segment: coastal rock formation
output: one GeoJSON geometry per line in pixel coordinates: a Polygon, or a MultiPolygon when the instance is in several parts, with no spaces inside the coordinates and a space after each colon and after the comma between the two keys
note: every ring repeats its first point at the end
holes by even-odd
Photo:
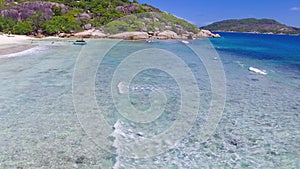
{"type": "Polygon", "coordinates": [[[65,33],[59,33],[57,36],[61,38],[70,38],[71,36],[71,34],[65,33]]]}
{"type": "Polygon", "coordinates": [[[159,39],[174,39],[179,38],[177,34],[177,33],[174,32],[169,30],[167,30],[162,32],[161,32],[157,34],[156,38],[159,39]]]}
{"type": "MultiPolygon", "coordinates": [[[[96,29],[92,28],[94,29],[87,30],[73,34],[74,37],[83,38],[103,38],[122,39],[131,40],[150,39],[148,38],[155,39],[159,39],[163,40],[172,39],[181,39],[202,38],[209,38],[211,37],[216,38],[220,37],[220,35],[211,33],[210,31],[206,30],[202,30],[197,34],[178,35],[178,34],[172,31],[168,30],[160,32],[141,32],[137,31],[133,32],[127,32],[119,33],[111,35],[107,34],[100,30],[96,29]]],[[[60,33],[59,37],[68,37],[67,34],[60,33]]]]}
{"type": "Polygon", "coordinates": [[[62,4],[51,2],[38,1],[19,3],[21,4],[11,2],[11,5],[3,10],[0,9],[0,15],[12,18],[16,21],[27,21],[24,23],[30,30],[26,31],[26,33],[20,29],[14,29],[14,26],[10,25],[2,29],[7,32],[9,31],[17,34],[30,34],[35,36],[48,35],[56,35],[60,37],[74,37],[95,38],[108,38],[129,39],[134,40],[151,38],[160,39],[189,39],[205,37],[221,37],[206,30],[200,30],[197,26],[166,12],[162,12],[158,9],[148,5],[136,3],[131,3],[119,0],[119,2],[114,2],[112,6],[111,2],[106,3],[106,8],[102,7],[100,11],[95,3],[91,4],[85,1],[83,4],[88,5],[92,10],[87,10],[89,7],[83,8],[69,6],[69,7],[62,4]],[[68,8],[73,11],[65,15],[68,12],[68,8]],[[33,19],[25,20],[34,15],[33,19]],[[86,31],[75,33],[83,29],[86,31]],[[34,25],[31,29],[30,24],[34,25]],[[51,21],[45,21],[51,19],[51,21]]]}
{"type": "Polygon", "coordinates": [[[202,30],[204,29],[200,30],[200,32],[194,37],[199,38],[204,38],[202,37],[207,38],[211,37],[215,38],[219,38],[222,37],[218,34],[214,34],[208,30],[202,30]]]}
{"type": "Polygon", "coordinates": [[[84,38],[105,38],[109,35],[103,33],[102,31],[94,29],[89,29],[91,30],[82,31],[84,32],[79,32],[74,34],[75,37],[84,38]]]}
{"type": "Polygon", "coordinates": [[[8,17],[9,17],[17,21],[25,20],[33,15],[38,11],[40,11],[42,15],[44,20],[48,20],[52,18],[53,13],[52,9],[55,7],[60,8],[62,13],[66,13],[68,10],[66,6],[62,4],[52,2],[48,2],[39,1],[35,2],[24,2],[17,6],[15,6],[9,9],[3,10],[0,11],[1,16],[8,17]]]}
{"type": "Polygon", "coordinates": [[[106,38],[108,35],[99,30],[96,30],[92,32],[92,37],[95,38],[106,38]]]}
{"type": "Polygon", "coordinates": [[[109,38],[118,39],[134,40],[144,39],[148,39],[149,37],[149,36],[147,32],[122,32],[124,33],[120,33],[113,35],[109,36],[109,38]]]}
{"type": "Polygon", "coordinates": [[[91,37],[94,30],[90,29],[92,30],[88,30],[80,32],[74,34],[75,37],[86,38],[90,38],[91,37]]]}
{"type": "Polygon", "coordinates": [[[205,30],[201,31],[197,26],[193,25],[182,19],[176,17],[170,14],[162,12],[160,13],[153,12],[149,12],[138,15],[130,15],[120,18],[117,20],[113,21],[106,25],[102,27],[105,33],[114,35],[119,33],[132,31],[135,32],[149,32],[149,37],[157,39],[189,39],[207,37],[221,37],[205,30]]]}

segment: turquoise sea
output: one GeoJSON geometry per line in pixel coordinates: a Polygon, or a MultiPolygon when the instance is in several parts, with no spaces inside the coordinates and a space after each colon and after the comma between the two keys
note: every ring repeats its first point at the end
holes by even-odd
{"type": "Polygon", "coordinates": [[[292,168],[300,168],[300,36],[250,34],[236,33],[220,33],[223,38],[189,40],[189,44],[176,40],[159,41],[161,40],[145,41],[88,40],[85,46],[74,46],[71,39],[34,40],[27,42],[39,45],[27,51],[0,57],[0,168],[139,168],[292,168]],[[263,75],[248,71],[249,67],[254,67],[268,73],[263,75]],[[220,105],[222,112],[217,115],[213,113],[220,105]],[[206,123],[213,114],[212,122],[206,123]],[[219,98],[214,105],[213,98],[219,98]],[[210,133],[207,137],[202,133],[210,133]],[[194,78],[189,78],[191,72],[194,78]],[[226,88],[226,94],[221,92],[226,88]]]}

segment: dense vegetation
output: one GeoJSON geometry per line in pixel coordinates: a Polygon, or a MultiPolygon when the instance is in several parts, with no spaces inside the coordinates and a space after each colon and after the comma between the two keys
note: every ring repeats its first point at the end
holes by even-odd
{"type": "MultiPolygon", "coordinates": [[[[146,4],[140,4],[135,0],[132,1],[128,0],[79,0],[81,1],[73,0],[45,0],[48,2],[53,2],[66,5],[67,9],[63,11],[61,7],[53,7],[50,9],[50,18],[46,19],[47,15],[41,11],[48,11],[43,9],[38,9],[34,6],[35,11],[33,15],[18,22],[16,18],[2,17],[0,15],[0,31],[5,32],[9,32],[17,34],[37,34],[42,32],[44,34],[51,35],[64,32],[64,33],[77,32],[85,28],[86,25],[90,25],[90,27],[97,27],[102,29],[107,33],[111,34],[128,31],[154,31],[172,30],[179,34],[189,32],[198,33],[199,29],[194,25],[189,23],[170,14],[165,13],[154,7],[146,4]]],[[[34,0],[0,0],[0,10],[9,9],[18,7],[22,8],[21,4],[25,2],[41,2],[34,0]]],[[[24,13],[21,8],[22,13],[24,13]]]]}
{"type": "MultiPolygon", "coordinates": [[[[112,21],[127,15],[126,13],[116,10],[116,7],[129,5],[134,3],[138,7],[135,7],[133,11],[130,11],[130,14],[142,13],[148,11],[143,7],[147,6],[159,12],[159,10],[146,4],[142,5],[135,0],[132,2],[128,0],[83,0],[79,1],[73,0],[50,0],[48,1],[64,4],[68,7],[68,13],[63,13],[60,8],[52,8],[52,16],[50,20],[46,20],[42,13],[38,11],[35,11],[35,14],[29,18],[20,22],[16,22],[10,18],[5,18],[0,16],[0,31],[6,32],[10,32],[18,34],[29,34],[36,33],[41,30],[45,33],[50,35],[62,32],[68,33],[73,31],[77,31],[81,30],[84,25],[90,24],[94,27],[100,27],[112,21]],[[85,14],[88,15],[88,18],[81,18],[81,14],[85,14]]],[[[0,0],[0,10],[9,9],[23,2],[33,1],[35,0],[18,0],[13,3],[8,1],[0,0]]]]}
{"type": "Polygon", "coordinates": [[[271,33],[278,34],[282,33],[287,34],[300,34],[300,29],[298,28],[290,27],[282,24],[274,20],[268,19],[262,19],[248,18],[250,19],[231,20],[227,20],[214,23],[204,27],[202,28],[207,29],[214,31],[221,31],[246,32],[250,32],[267,33],[271,33]]]}
{"type": "Polygon", "coordinates": [[[5,18],[1,16],[0,17],[0,31],[7,32],[9,32],[13,27],[16,23],[15,21],[10,18],[5,18]]]}
{"type": "Polygon", "coordinates": [[[54,34],[58,32],[64,32],[68,33],[74,30],[80,30],[82,29],[79,24],[72,15],[68,14],[63,15],[59,16],[53,16],[52,19],[48,20],[47,21],[42,19],[42,17],[40,13],[36,13],[36,14],[25,20],[18,22],[10,18],[7,18],[0,16],[0,31],[7,33],[21,34],[26,35],[30,34],[39,30],[43,30],[48,34],[54,34]]]}
{"type": "Polygon", "coordinates": [[[184,30],[185,31],[196,33],[200,32],[197,26],[193,25],[182,19],[177,18],[174,16],[170,14],[164,13],[152,13],[148,12],[146,13],[142,13],[134,15],[129,15],[121,18],[117,20],[111,22],[104,26],[104,29],[106,33],[114,34],[126,31],[149,31],[147,32],[163,31],[167,29],[175,32],[178,34],[182,34],[184,30]]]}

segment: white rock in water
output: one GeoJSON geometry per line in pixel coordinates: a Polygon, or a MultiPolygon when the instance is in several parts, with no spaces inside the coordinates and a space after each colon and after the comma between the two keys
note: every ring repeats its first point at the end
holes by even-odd
{"type": "Polygon", "coordinates": [[[184,40],[182,40],[182,43],[187,44],[189,44],[189,42],[184,40]]]}
{"type": "Polygon", "coordinates": [[[117,87],[118,87],[118,90],[120,94],[125,94],[129,93],[129,86],[124,82],[120,82],[117,87]]]}
{"type": "Polygon", "coordinates": [[[259,74],[263,75],[267,75],[267,73],[266,72],[261,70],[257,68],[251,67],[249,67],[249,71],[259,74]]]}

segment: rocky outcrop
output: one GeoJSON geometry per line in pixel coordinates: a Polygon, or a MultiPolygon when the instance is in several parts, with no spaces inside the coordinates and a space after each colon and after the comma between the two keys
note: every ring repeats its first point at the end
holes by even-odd
{"type": "Polygon", "coordinates": [[[91,20],[91,16],[89,14],[85,13],[81,13],[79,16],[79,20],[82,21],[87,21],[91,20]]]}
{"type": "Polygon", "coordinates": [[[73,36],[80,38],[106,38],[108,35],[99,30],[93,29],[89,29],[91,30],[87,30],[82,32],[75,33],[73,36]]]}
{"type": "Polygon", "coordinates": [[[91,22],[93,13],[89,13],[83,12],[85,13],[82,13],[78,15],[75,17],[80,24],[85,24],[83,27],[83,29],[87,30],[92,28],[91,26],[91,22]]]}
{"type": "Polygon", "coordinates": [[[92,32],[92,37],[95,38],[106,38],[108,35],[99,30],[96,30],[92,32]]]}
{"type": "Polygon", "coordinates": [[[9,17],[17,21],[25,20],[30,17],[38,11],[40,11],[42,15],[43,19],[47,20],[51,19],[52,15],[52,9],[55,7],[57,7],[61,9],[61,12],[66,13],[68,10],[66,6],[62,4],[52,2],[48,2],[38,1],[36,2],[24,2],[17,6],[15,6],[9,9],[3,10],[0,11],[1,16],[8,17],[9,17]]]}
{"type": "Polygon", "coordinates": [[[83,27],[83,29],[88,30],[92,28],[92,26],[89,22],[89,24],[85,24],[83,27]]]}
{"type": "Polygon", "coordinates": [[[138,8],[138,4],[133,3],[133,4],[128,5],[124,6],[120,6],[116,7],[116,10],[127,15],[128,15],[132,14],[134,10],[138,8]]]}
{"type": "Polygon", "coordinates": [[[169,30],[164,31],[157,34],[155,38],[160,39],[176,39],[180,37],[178,36],[177,33],[174,32],[169,30]]]}
{"type": "MultiPolygon", "coordinates": [[[[106,34],[100,30],[96,29],[89,29],[91,30],[87,30],[73,34],[74,37],[83,38],[107,38],[118,39],[133,40],[150,39],[148,38],[155,39],[159,39],[163,40],[172,39],[181,39],[202,38],[212,38],[210,37],[216,38],[220,37],[220,35],[211,33],[210,31],[206,30],[202,30],[197,34],[178,35],[178,34],[172,31],[168,30],[160,32],[126,32],[110,35],[106,34]]],[[[65,34],[61,34],[60,37],[69,37],[65,34]]]]}
{"type": "Polygon", "coordinates": [[[90,38],[92,36],[93,30],[88,30],[80,32],[74,34],[75,37],[84,38],[90,38]]]}
{"type": "Polygon", "coordinates": [[[70,38],[72,35],[69,33],[60,33],[56,35],[59,37],[62,38],[70,38]]]}
{"type": "Polygon", "coordinates": [[[119,19],[115,22],[114,20],[109,26],[104,26],[103,29],[106,32],[112,34],[119,33],[123,32],[127,30],[141,32],[153,32],[148,34],[151,38],[162,39],[189,39],[207,37],[219,37],[219,35],[216,35],[210,32],[205,30],[201,31],[198,27],[174,16],[170,14],[161,12],[160,13],[152,12],[147,13],[143,13],[142,15],[131,15],[127,17],[126,16],[119,19]]]}
{"type": "Polygon", "coordinates": [[[218,34],[214,34],[208,30],[205,30],[204,29],[200,30],[200,32],[194,37],[197,38],[210,38],[210,37],[214,38],[218,38],[222,37],[218,34]]]}
{"type": "Polygon", "coordinates": [[[121,33],[109,36],[109,38],[118,39],[133,40],[148,39],[149,37],[148,33],[146,32],[125,32],[121,33]]]}
{"type": "MultiPolygon", "coordinates": [[[[205,30],[200,31],[198,27],[174,16],[165,12],[162,12],[157,8],[147,5],[143,5],[136,3],[131,3],[123,1],[122,3],[117,3],[113,2],[108,8],[100,12],[95,12],[99,10],[88,10],[82,7],[78,7],[78,12],[74,12],[73,15],[77,22],[85,31],[74,34],[71,30],[66,30],[62,29],[58,31],[60,37],[72,37],[72,36],[88,38],[106,38],[106,37],[122,39],[129,39],[134,40],[151,38],[160,39],[188,39],[204,37],[221,37],[217,34],[214,34],[209,31],[205,30]],[[115,18],[111,15],[114,9],[125,14],[123,18],[115,18]],[[107,16],[104,14],[109,14],[108,20],[114,20],[109,24],[99,27],[106,21],[101,19],[107,16]],[[99,26],[97,31],[94,26],[99,26]],[[122,4],[122,6],[115,6],[122,4]],[[68,32],[67,34],[62,31],[68,32]],[[130,15],[127,18],[126,15],[130,15]]],[[[35,29],[41,29],[38,23],[41,23],[45,20],[51,19],[53,15],[59,16],[68,12],[67,6],[57,3],[40,1],[19,3],[12,0],[5,0],[6,2],[10,1],[10,9],[0,10],[0,15],[12,18],[17,21],[25,20],[38,12],[42,14],[40,16],[35,18],[34,23],[36,27],[32,32],[32,35],[40,36],[47,31],[43,30],[39,32],[35,29]],[[39,22],[35,21],[39,19],[39,22]]],[[[75,9],[74,7],[70,7],[70,9],[75,9]]],[[[88,3],[87,1],[82,4],[88,3]]],[[[99,8],[96,5],[95,8],[99,8]]]]}

